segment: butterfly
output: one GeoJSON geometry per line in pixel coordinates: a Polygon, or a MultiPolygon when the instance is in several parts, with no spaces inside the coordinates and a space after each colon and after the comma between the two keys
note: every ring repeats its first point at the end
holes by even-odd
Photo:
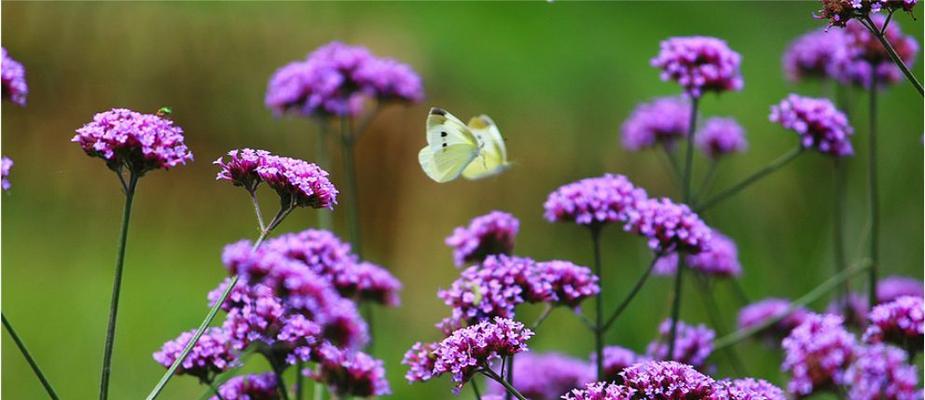
{"type": "Polygon", "coordinates": [[[427,118],[426,127],[427,145],[421,149],[418,156],[421,167],[432,180],[441,183],[452,181],[462,175],[465,179],[474,180],[499,174],[510,166],[504,141],[495,123],[487,116],[483,115],[471,118],[467,125],[451,114],[441,108],[431,108],[427,118]]]}

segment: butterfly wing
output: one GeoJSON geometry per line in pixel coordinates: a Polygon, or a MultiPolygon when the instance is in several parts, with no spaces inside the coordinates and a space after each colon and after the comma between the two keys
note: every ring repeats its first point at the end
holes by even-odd
{"type": "Polygon", "coordinates": [[[478,157],[464,170],[462,174],[466,179],[475,180],[499,174],[509,167],[509,163],[507,157],[506,147],[502,138],[499,130],[494,122],[487,115],[481,115],[470,120],[468,126],[479,142],[481,146],[481,151],[478,157]]]}
{"type": "Polygon", "coordinates": [[[419,153],[419,163],[426,174],[435,181],[442,183],[456,179],[469,164],[479,155],[480,147],[478,140],[468,127],[451,114],[442,109],[432,108],[428,116],[426,125],[427,131],[427,144],[419,153]]]}
{"type": "Polygon", "coordinates": [[[435,154],[444,147],[461,144],[478,148],[480,144],[470,129],[457,118],[445,110],[438,108],[432,108],[429,113],[426,124],[427,142],[435,154]]]}

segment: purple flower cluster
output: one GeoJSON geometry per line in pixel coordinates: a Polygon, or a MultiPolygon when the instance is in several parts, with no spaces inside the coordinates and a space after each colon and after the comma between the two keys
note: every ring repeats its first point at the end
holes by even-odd
{"type": "MultiPolygon", "coordinates": [[[[894,64],[887,51],[872,33],[858,21],[851,21],[845,27],[844,31],[846,38],[846,55],[836,60],[833,66],[834,72],[839,81],[845,84],[851,84],[869,89],[875,74],[879,87],[894,83],[903,79],[902,71],[894,64]]],[[[905,64],[909,67],[915,61],[919,46],[914,37],[904,35],[898,23],[894,20],[888,25],[884,34],[905,64]]],[[[882,29],[886,17],[876,14],[872,18],[878,29],[882,29]]]]}
{"type": "MultiPolygon", "coordinates": [[[[210,382],[215,375],[228,369],[236,361],[236,356],[233,351],[228,333],[224,329],[212,327],[206,330],[177,369],[177,374],[195,376],[202,382],[210,382]]],[[[153,353],[153,359],[166,368],[171,366],[195,334],[195,329],[184,333],[175,339],[165,343],[160,351],[153,353]]]]}
{"type": "Polygon", "coordinates": [[[922,297],[925,292],[922,280],[899,276],[890,276],[880,280],[877,285],[877,303],[883,303],[890,302],[902,296],[909,296],[922,297]]]}
{"type": "Polygon", "coordinates": [[[869,310],[867,297],[856,293],[849,293],[841,297],[834,299],[826,308],[826,313],[841,315],[844,319],[847,326],[860,327],[866,325],[867,314],[869,310]]]}
{"type": "Polygon", "coordinates": [[[781,368],[793,375],[788,385],[788,391],[799,397],[830,390],[845,383],[844,371],[854,358],[857,347],[854,337],[844,329],[842,317],[830,314],[824,315],[814,314],[793,330],[781,343],[786,355],[781,368]]]}
{"type": "Polygon", "coordinates": [[[715,332],[704,325],[691,326],[681,321],[677,322],[674,352],[670,357],[668,353],[671,319],[667,319],[660,324],[659,331],[659,338],[649,344],[647,348],[647,357],[656,360],[670,360],[686,364],[703,371],[707,359],[713,351],[713,341],[715,337],[715,332]]]}
{"type": "Polygon", "coordinates": [[[155,169],[168,169],[192,160],[193,156],[184,143],[183,130],[171,120],[156,115],[139,113],[126,109],[114,109],[95,115],[92,121],[77,129],[72,141],[78,143],[89,156],[101,158],[106,161],[108,167],[118,172],[124,167],[138,176],[155,169]]]}
{"type": "Polygon", "coordinates": [[[662,70],[661,77],[663,81],[673,80],[682,86],[687,94],[696,98],[702,96],[704,92],[711,91],[719,93],[726,91],[740,91],[744,85],[740,70],[741,55],[730,49],[725,41],[711,37],[693,36],[695,37],[674,37],[661,42],[659,54],[651,60],[651,65],[662,70]]]}
{"type": "Polygon", "coordinates": [[[881,344],[877,344],[859,349],[855,360],[845,373],[844,381],[848,388],[848,398],[852,400],[919,400],[923,399],[923,393],[918,387],[918,378],[919,374],[915,367],[907,363],[907,356],[905,352],[897,348],[881,344]]]}
{"type": "Polygon", "coordinates": [[[409,66],[391,59],[377,58],[365,48],[358,46],[351,46],[338,42],[332,42],[313,51],[306,59],[293,62],[277,70],[269,81],[265,99],[266,106],[279,114],[290,111],[306,116],[354,116],[362,111],[364,101],[371,98],[387,101],[417,102],[423,99],[423,90],[420,78],[409,66]]]}
{"type": "Polygon", "coordinates": [[[697,371],[690,366],[673,361],[650,361],[636,364],[625,369],[621,374],[624,381],[623,385],[633,391],[638,397],[632,398],[655,399],[709,399],[713,393],[715,380],[697,371]]]}
{"type": "MultiPolygon", "coordinates": [[[[685,256],[685,262],[687,266],[706,275],[719,278],[738,277],[742,271],[738,256],[737,246],[733,240],[713,230],[708,249],[696,254],[685,256]]],[[[653,269],[654,273],[658,275],[672,275],[676,272],[678,263],[678,253],[673,253],[660,257],[653,269]]]]}
{"type": "Polygon", "coordinates": [[[385,375],[382,361],[375,359],[364,353],[340,349],[329,344],[325,344],[320,347],[318,365],[314,371],[309,371],[308,375],[317,381],[327,385],[329,389],[339,397],[360,397],[365,398],[375,396],[382,396],[390,394],[391,390],[385,375]]]}
{"type": "MultiPolygon", "coordinates": [[[[606,346],[603,350],[603,375],[604,381],[613,382],[618,384],[622,384],[623,380],[620,374],[624,369],[639,362],[647,361],[647,358],[636,354],[631,350],[618,346],[606,346]]],[[[590,354],[590,366],[596,365],[596,353],[590,354]]]]}
{"type": "Polygon", "coordinates": [[[338,191],[328,178],[328,173],[315,164],[292,158],[273,155],[266,151],[246,149],[228,151],[229,160],[225,162],[222,157],[213,162],[221,168],[216,179],[230,181],[236,186],[241,186],[252,193],[260,183],[264,182],[278,193],[283,203],[302,207],[323,208],[333,209],[338,191]]]}
{"type": "Polygon", "coordinates": [[[0,59],[0,83],[2,83],[2,98],[11,100],[14,103],[21,106],[25,106],[28,92],[28,88],[25,77],[25,70],[22,64],[10,57],[5,48],[0,48],[0,52],[2,52],[2,59],[0,59]]]}
{"type": "Polygon", "coordinates": [[[844,27],[851,20],[857,18],[862,18],[867,16],[880,17],[880,15],[871,15],[879,12],[884,9],[894,11],[903,10],[901,11],[911,12],[918,0],[822,0],[823,7],[815,17],[829,20],[830,26],[837,26],[844,27]]]}
{"type": "Polygon", "coordinates": [[[748,329],[760,325],[773,318],[782,318],[758,334],[771,341],[776,342],[790,334],[792,330],[808,319],[811,314],[807,309],[799,308],[788,314],[788,309],[790,305],[789,301],[785,299],[775,298],[768,298],[742,308],[738,315],[738,329],[748,329]]]}
{"type": "Polygon", "coordinates": [[[420,382],[427,381],[434,377],[434,367],[436,360],[436,356],[434,351],[437,347],[438,343],[425,343],[417,342],[403,355],[402,364],[408,366],[409,368],[405,375],[406,380],[410,382],[420,382]]]}
{"type": "Polygon", "coordinates": [[[613,383],[599,382],[586,384],[582,389],[574,389],[561,398],[565,400],[633,400],[636,390],[624,386],[613,383]]]}
{"type": "Polygon", "coordinates": [[[715,387],[715,391],[710,400],[783,400],[787,399],[784,393],[781,389],[766,381],[760,379],[746,378],[741,379],[726,379],[716,382],[715,387]]]}
{"type": "Polygon", "coordinates": [[[535,297],[544,299],[542,301],[555,305],[561,305],[572,308],[576,308],[586,299],[598,294],[600,290],[598,282],[599,278],[587,267],[579,266],[567,261],[556,260],[537,263],[536,272],[540,279],[543,294],[535,297]]]}
{"type": "Polygon", "coordinates": [[[776,105],[772,106],[769,120],[795,132],[800,136],[800,142],[803,148],[813,148],[822,153],[837,157],[841,157],[853,155],[854,151],[849,138],[853,133],[853,129],[848,123],[847,117],[840,111],[827,99],[804,97],[792,94],[776,105]]]}
{"type": "Polygon", "coordinates": [[[211,400],[279,400],[279,393],[277,387],[277,379],[274,373],[265,373],[261,374],[239,376],[231,378],[218,389],[219,396],[212,397],[211,400]]]}
{"type": "Polygon", "coordinates": [[[546,219],[551,222],[573,222],[580,225],[597,226],[609,223],[626,221],[626,211],[635,207],[647,197],[645,191],[637,187],[623,175],[606,174],[600,177],[583,179],[563,186],[550,193],[544,205],[546,219]]]}
{"type": "Polygon", "coordinates": [[[660,144],[670,148],[678,140],[684,139],[687,135],[689,130],[691,109],[690,102],[684,97],[666,97],[655,99],[637,106],[621,127],[622,136],[621,141],[624,148],[630,151],[637,151],[653,147],[660,144]]]}
{"type": "Polygon", "coordinates": [[[709,249],[709,244],[712,240],[712,230],[687,205],[674,203],[668,197],[659,199],[650,199],[638,202],[635,207],[626,211],[627,223],[623,229],[643,236],[648,239],[648,247],[660,253],[667,253],[677,251],[683,251],[696,254],[709,249]]]}
{"type": "Polygon", "coordinates": [[[715,160],[725,155],[742,152],[747,149],[747,142],[745,138],[744,130],[733,118],[725,118],[715,117],[705,120],[703,125],[696,134],[695,139],[696,147],[710,158],[715,160]]]}
{"type": "MultiPolygon", "coordinates": [[[[516,356],[513,375],[515,377],[514,386],[522,395],[531,400],[558,400],[572,389],[594,381],[594,370],[584,361],[556,353],[538,353],[526,352],[516,356]]],[[[488,393],[501,395],[505,393],[505,387],[491,380],[488,387],[488,393]]]]}
{"type": "Polygon", "coordinates": [[[2,176],[2,183],[0,183],[0,188],[1,186],[3,191],[11,189],[11,184],[9,180],[10,171],[13,165],[13,161],[9,158],[4,156],[0,161],[0,176],[2,176]]]}
{"type": "Polygon", "coordinates": [[[801,36],[792,42],[784,53],[783,60],[783,68],[788,79],[795,82],[807,79],[819,79],[832,78],[836,76],[835,66],[844,62],[848,57],[848,36],[841,30],[817,29],[801,36]]]}
{"type": "Polygon", "coordinates": [[[454,250],[454,263],[459,267],[469,263],[477,263],[483,261],[486,256],[498,254],[510,255],[513,250],[514,244],[519,228],[519,221],[511,214],[498,211],[494,211],[487,214],[474,218],[467,227],[459,227],[455,228],[452,235],[446,238],[445,243],[454,250]]]}
{"type": "Polygon", "coordinates": [[[864,335],[864,341],[870,343],[891,342],[909,349],[921,350],[925,331],[925,301],[922,297],[904,296],[891,302],[875,306],[868,316],[869,325],[864,335]]]}

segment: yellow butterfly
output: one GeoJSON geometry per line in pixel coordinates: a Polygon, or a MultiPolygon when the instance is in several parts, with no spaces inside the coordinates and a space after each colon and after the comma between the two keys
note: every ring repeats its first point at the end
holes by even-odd
{"type": "Polygon", "coordinates": [[[419,151],[419,163],[426,174],[435,181],[440,183],[452,181],[461,175],[467,179],[473,180],[495,175],[505,170],[510,166],[504,141],[497,127],[489,117],[484,115],[473,117],[467,125],[451,114],[441,108],[431,108],[426,122],[427,145],[419,151]]]}

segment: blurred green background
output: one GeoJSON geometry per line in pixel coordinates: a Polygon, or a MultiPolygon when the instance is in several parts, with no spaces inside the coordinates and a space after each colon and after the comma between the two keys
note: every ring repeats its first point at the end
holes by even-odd
{"type": "MultiPolygon", "coordinates": [[[[97,112],[119,106],[149,113],[170,104],[197,161],[167,172],[155,171],[140,181],[130,233],[111,388],[113,399],[142,398],[164,371],[150,356],[164,341],[196,326],[206,312],[206,294],[226,275],[219,258],[223,244],[256,236],[255,222],[244,191],[213,179],[217,169],[209,163],[231,148],[254,147],[312,160],[315,125],[298,117],[276,118],[262,105],[266,82],[275,69],[334,39],[367,46],[375,53],[409,62],[423,77],[428,99],[415,107],[388,107],[358,144],[364,247],[368,258],[392,269],[405,283],[402,308],[378,311],[376,355],[385,359],[395,398],[451,398],[448,379],[410,386],[399,359],[414,341],[438,339],[433,325],[450,312],[434,295],[458,275],[442,239],[472,217],[496,209],[512,212],[522,220],[516,253],[541,259],[561,258],[588,265],[591,257],[588,233],[574,226],[549,224],[542,219],[542,204],[550,191],[567,182],[608,172],[622,173],[654,195],[678,196],[660,153],[628,153],[619,146],[618,128],[637,102],[678,93],[677,85],[662,82],[649,63],[662,39],[676,35],[720,36],[743,56],[744,91],[704,98],[703,115],[735,116],[747,129],[750,151],[723,162],[716,187],[728,186],[794,146],[795,136],[768,122],[769,107],[790,92],[820,96],[827,88],[817,84],[790,85],[783,79],[779,58],[790,40],[825,23],[811,18],[818,2],[742,2],[498,3],[3,3],[2,44],[26,69],[30,92],[25,109],[3,103],[2,153],[13,158],[12,190],[2,194],[2,311],[14,323],[61,394],[68,398],[92,398],[96,393],[122,199],[116,179],[100,160],[87,157],[69,138],[97,112]],[[426,109],[439,104],[462,118],[489,113],[503,130],[515,168],[487,181],[434,184],[419,169],[415,154],[423,144],[426,109]]],[[[741,281],[751,298],[801,295],[832,274],[832,161],[812,152],[708,214],[708,222],[738,241],[745,272],[741,281]]],[[[923,277],[922,100],[905,81],[883,93],[881,115],[883,272],[923,277]]],[[[849,109],[858,155],[849,160],[847,243],[850,260],[862,255],[866,223],[866,97],[854,91],[849,109]]],[[[607,338],[609,342],[642,351],[668,313],[669,279],[652,279],[607,338]]],[[[611,307],[628,291],[650,256],[643,241],[611,227],[605,233],[606,296],[611,307]]],[[[557,310],[531,342],[532,348],[584,357],[592,350],[591,337],[568,310],[557,310]]],[[[5,332],[2,341],[2,395],[11,399],[42,398],[42,390],[5,332]]],[[[751,374],[782,384],[778,354],[751,342],[738,346],[751,374]]],[[[204,390],[190,377],[173,379],[162,399],[193,399],[204,390]]],[[[700,296],[691,284],[685,289],[682,316],[686,321],[707,322],[700,296]]],[[[715,291],[730,326],[739,305],[729,285],[719,284],[715,291]]],[[[313,211],[297,210],[277,232],[301,230],[316,223],[313,211]]],[[[900,14],[896,20],[922,43],[922,22],[900,14]]],[[[732,373],[726,359],[717,355],[717,377],[732,373]]],[[[522,318],[530,322],[539,310],[523,306],[522,318]]],[[[339,233],[344,235],[342,205],[335,213],[339,233]]],[[[913,69],[922,78],[921,54],[913,69]]],[[[255,358],[251,370],[267,368],[255,358]]],[[[706,170],[701,157],[695,174],[706,170]]],[[[334,167],[334,184],[343,182],[334,167]]]]}

